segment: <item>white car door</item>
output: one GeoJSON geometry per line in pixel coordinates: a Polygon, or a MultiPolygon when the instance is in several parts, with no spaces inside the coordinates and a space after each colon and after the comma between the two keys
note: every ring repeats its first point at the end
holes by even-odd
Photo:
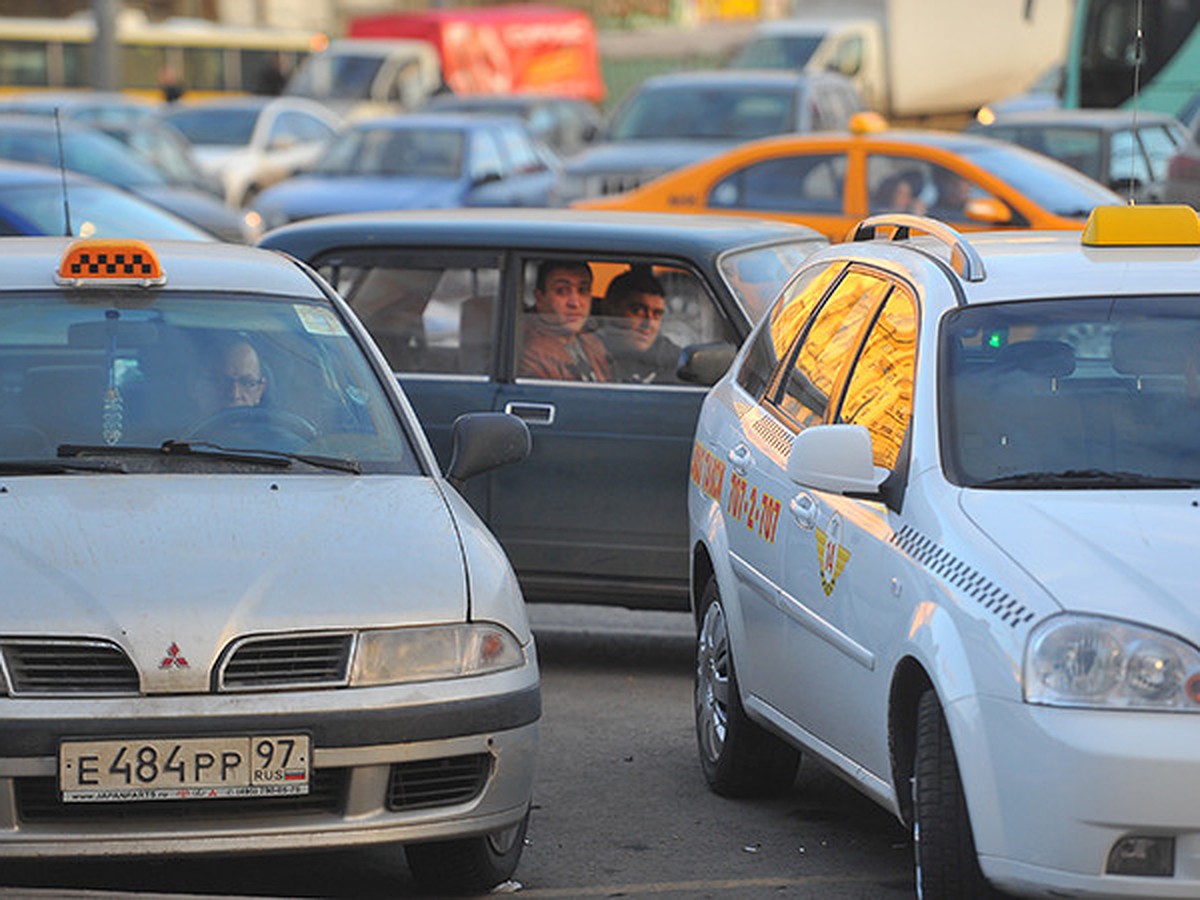
{"type": "MultiPolygon", "coordinates": [[[[794,683],[792,713],[801,726],[834,749],[882,778],[887,774],[886,743],[879,740],[877,723],[886,721],[888,666],[880,664],[884,649],[904,633],[909,598],[902,596],[902,562],[891,541],[897,517],[881,500],[855,498],[824,492],[793,483],[786,502],[793,511],[784,539],[784,587],[799,626],[791,630],[794,683]]],[[[863,275],[876,283],[862,292],[873,301],[865,342],[860,338],[845,348],[854,365],[834,388],[842,399],[832,401],[826,422],[864,425],[871,434],[875,465],[895,471],[903,465],[902,449],[911,413],[916,340],[916,303],[907,289],[884,278],[863,275]],[[877,317],[878,300],[887,298],[877,317]]]]}

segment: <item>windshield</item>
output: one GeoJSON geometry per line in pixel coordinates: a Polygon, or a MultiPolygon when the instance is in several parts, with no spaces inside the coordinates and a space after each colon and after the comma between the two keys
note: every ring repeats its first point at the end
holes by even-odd
{"type": "MultiPolygon", "coordinates": [[[[126,188],[166,184],[165,177],[119,141],[103,133],[87,131],[71,131],[63,134],[63,162],[66,168],[126,188]]],[[[0,133],[0,158],[49,166],[58,168],[60,160],[58,138],[52,130],[40,131],[14,130],[0,133]]]]}
{"type": "Polygon", "coordinates": [[[380,56],[361,56],[327,53],[308,58],[288,84],[284,93],[321,100],[337,99],[352,100],[369,100],[371,87],[386,58],[380,56]]]}
{"type": "Polygon", "coordinates": [[[417,464],[391,401],[361,349],[330,305],[317,301],[292,298],[91,290],[81,293],[9,293],[0,298],[0,381],[4,411],[0,424],[0,470],[55,471],[54,466],[118,465],[125,471],[235,464],[261,471],[263,464],[306,472],[351,468],[369,472],[415,472],[417,464]]]}
{"type": "Polygon", "coordinates": [[[1011,186],[1042,208],[1059,216],[1084,219],[1095,206],[1123,202],[1119,196],[1107,188],[1068,166],[1035,153],[1002,146],[959,148],[961,155],[1011,186]]]}
{"type": "Polygon", "coordinates": [[[730,68],[743,69],[769,68],[774,69],[803,69],[824,38],[824,35],[808,35],[776,36],[764,37],[751,41],[735,54],[730,63],[730,68]]]}
{"type": "Polygon", "coordinates": [[[233,109],[223,107],[209,109],[201,108],[181,109],[166,116],[166,121],[181,132],[193,146],[205,145],[222,146],[247,146],[250,142],[259,113],[256,109],[233,109]]]}
{"type": "Polygon", "coordinates": [[[458,178],[462,171],[465,152],[465,134],[457,130],[433,128],[419,129],[368,128],[364,127],[347,132],[335,139],[326,152],[311,169],[314,174],[331,175],[377,175],[440,178],[458,178]]]}
{"type": "MultiPolygon", "coordinates": [[[[75,183],[68,184],[66,193],[70,216],[70,233],[82,237],[158,239],[215,240],[212,236],[162,209],[124,192],[106,186],[75,183]]],[[[62,184],[43,183],[8,188],[0,202],[8,221],[9,233],[57,235],[67,234],[62,184]]]]}
{"type": "Polygon", "coordinates": [[[816,239],[775,244],[727,253],[719,260],[719,268],[723,278],[739,302],[751,323],[757,322],[767,311],[804,260],[816,250],[825,245],[825,240],[816,239]]]}
{"type": "Polygon", "coordinates": [[[785,88],[717,86],[705,87],[682,85],[651,88],[636,95],[618,112],[611,125],[610,134],[612,140],[677,139],[707,139],[746,140],[795,130],[795,92],[785,88]]]}
{"type": "Polygon", "coordinates": [[[1056,300],[969,307],[952,312],[943,323],[940,361],[941,441],[949,479],[962,486],[1035,489],[1200,486],[1200,314],[1200,295],[1176,297],[1130,297],[1056,300]]]}

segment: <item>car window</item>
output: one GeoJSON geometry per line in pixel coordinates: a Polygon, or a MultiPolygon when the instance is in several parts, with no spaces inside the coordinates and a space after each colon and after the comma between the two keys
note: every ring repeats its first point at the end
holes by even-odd
{"type": "Polygon", "coordinates": [[[956,484],[1002,487],[1062,487],[1064,473],[1095,473],[1094,486],[1121,483],[1129,486],[1135,478],[1171,478],[1200,483],[1200,463],[1194,449],[1200,442],[1200,415],[1196,414],[1200,383],[1200,304],[1195,296],[1122,296],[1044,300],[961,308],[947,316],[942,329],[939,365],[941,439],[948,477],[956,484]]]}
{"type": "Polygon", "coordinates": [[[896,287],[889,296],[878,319],[871,329],[848,379],[846,391],[836,421],[864,425],[870,431],[875,464],[890,469],[895,468],[911,416],[917,331],[915,303],[907,291],[896,287]]]}
{"type": "Polygon", "coordinates": [[[1143,184],[1152,179],[1148,162],[1131,128],[1112,133],[1110,137],[1109,169],[1103,178],[1106,184],[1120,184],[1130,179],[1143,184]]]}
{"type": "MultiPolygon", "coordinates": [[[[244,293],[233,296],[177,291],[132,299],[128,291],[95,290],[86,304],[59,293],[9,293],[0,304],[0,421],[0,459],[62,459],[65,445],[160,448],[168,441],[192,442],[198,456],[211,447],[274,454],[298,453],[351,460],[367,471],[416,471],[416,462],[390,398],[348,326],[326,301],[244,293]]],[[[129,462],[130,471],[158,471],[173,463],[166,452],[147,455],[144,463],[129,462]]]]}
{"type": "Polygon", "coordinates": [[[737,375],[738,384],[751,395],[759,397],[766,388],[784,355],[796,342],[812,314],[842,269],[840,263],[828,266],[806,269],[794,281],[771,309],[768,323],[758,330],[743,360],[737,375]]]}
{"type": "Polygon", "coordinates": [[[701,278],[688,268],[658,260],[554,259],[530,259],[524,266],[524,300],[518,330],[515,366],[518,377],[551,380],[660,384],[682,384],[676,374],[680,352],[685,346],[718,342],[737,343],[735,332],[701,278]]]}
{"type": "Polygon", "coordinates": [[[428,373],[480,375],[489,372],[494,340],[494,321],[500,282],[499,260],[493,256],[449,256],[441,260],[427,258],[407,260],[375,254],[357,254],[345,259],[318,260],[317,269],[347,301],[376,341],[394,372],[411,374],[428,373]]]}
{"type": "Polygon", "coordinates": [[[727,252],[718,259],[718,267],[723,279],[738,302],[750,323],[756,323],[779,296],[781,292],[808,256],[825,243],[821,238],[809,238],[756,246],[727,252]]]}
{"type": "Polygon", "coordinates": [[[273,124],[268,139],[268,144],[272,144],[284,138],[294,142],[307,142],[324,140],[332,131],[314,118],[306,114],[293,111],[281,112],[273,124]]]}
{"type": "Polygon", "coordinates": [[[1177,129],[1163,125],[1139,129],[1139,137],[1145,151],[1152,181],[1159,181],[1167,178],[1167,167],[1169,159],[1185,141],[1184,134],[1177,129]]]}
{"type": "Polygon", "coordinates": [[[740,209],[791,212],[808,212],[840,214],[843,208],[843,194],[847,165],[845,153],[815,153],[780,157],[763,161],[738,170],[723,178],[710,191],[707,204],[714,209],[740,209]]]}
{"type": "Polygon", "coordinates": [[[998,203],[1003,202],[966,177],[942,166],[912,157],[873,154],[868,157],[867,170],[869,209],[871,213],[904,212],[928,215],[952,223],[965,223],[971,221],[966,213],[966,202],[975,199],[991,199],[998,203]]]}
{"type": "Polygon", "coordinates": [[[743,140],[795,130],[795,97],[792,89],[728,88],[684,86],[680,87],[649,89],[635,96],[617,112],[610,130],[612,140],[627,140],[677,138],[735,138],[743,140]]]}
{"type": "Polygon", "coordinates": [[[803,428],[826,421],[835,402],[834,390],[862,336],[863,329],[891,287],[889,282],[869,273],[851,270],[838,284],[813,319],[797,346],[789,355],[790,364],[786,365],[773,394],[772,404],[797,426],[803,428]]]}

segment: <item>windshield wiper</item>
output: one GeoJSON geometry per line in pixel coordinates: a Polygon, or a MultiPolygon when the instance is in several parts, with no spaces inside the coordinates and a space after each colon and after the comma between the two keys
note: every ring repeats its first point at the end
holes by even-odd
{"type": "Polygon", "coordinates": [[[8,460],[0,461],[0,475],[53,474],[64,474],[74,472],[127,473],[127,468],[122,464],[113,460],[78,460],[74,461],[31,459],[29,460],[8,460]]]}
{"type": "Polygon", "coordinates": [[[1191,479],[1150,475],[1136,472],[1095,469],[1079,469],[1054,472],[1038,471],[1002,476],[973,484],[972,487],[1029,487],[1047,489],[1070,489],[1077,488],[1108,489],[1139,488],[1184,488],[1200,486],[1200,479],[1191,479]]]}
{"type": "Polygon", "coordinates": [[[361,466],[357,461],[338,458],[265,449],[241,449],[229,448],[207,441],[192,442],[170,439],[157,446],[118,446],[61,444],[57,449],[58,457],[74,457],[90,455],[118,455],[125,454],[163,456],[194,456],[209,459],[258,464],[276,468],[287,468],[297,461],[315,467],[361,474],[361,466]]]}

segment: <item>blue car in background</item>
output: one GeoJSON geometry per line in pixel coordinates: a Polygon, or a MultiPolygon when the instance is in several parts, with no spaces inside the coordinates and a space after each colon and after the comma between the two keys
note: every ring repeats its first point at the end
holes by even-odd
{"type": "Polygon", "coordinates": [[[336,213],[459,207],[525,207],[550,205],[559,169],[559,159],[548,147],[535,139],[524,122],[513,117],[441,113],[385,117],[364,121],[341,131],[310,171],[291,177],[261,192],[254,203],[267,229],[298,220],[336,213]]]}
{"type": "Polygon", "coordinates": [[[143,239],[216,240],[213,235],[136,195],[103,182],[73,173],[64,173],[49,167],[0,161],[0,236],[73,236],[107,238],[135,237],[143,239]]]}

